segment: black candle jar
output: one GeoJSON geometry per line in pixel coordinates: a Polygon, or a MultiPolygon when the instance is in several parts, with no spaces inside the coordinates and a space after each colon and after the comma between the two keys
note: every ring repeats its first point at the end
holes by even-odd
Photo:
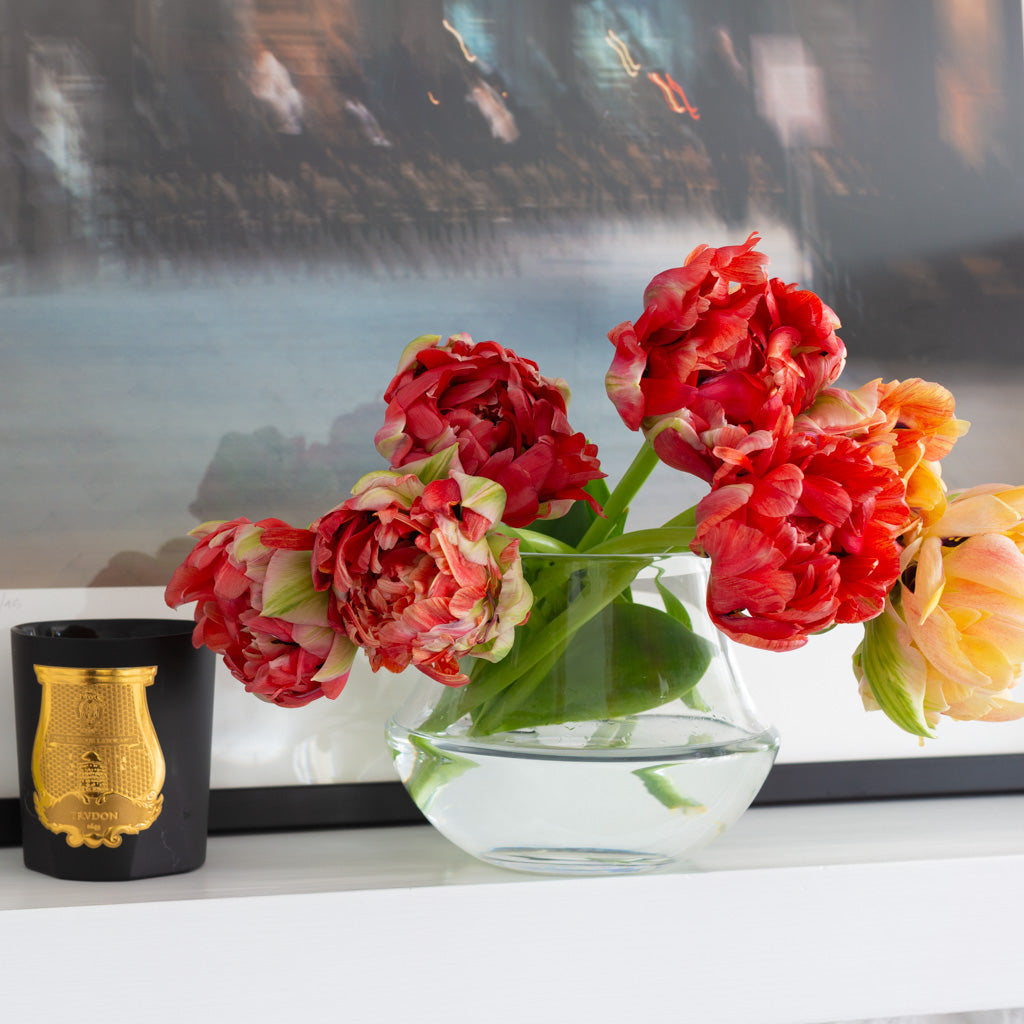
{"type": "Polygon", "coordinates": [[[192,622],[169,619],[90,619],[26,623],[12,627],[13,673],[24,862],[27,867],[58,878],[86,880],[123,880],[190,871],[202,866],[206,853],[215,658],[209,650],[192,647],[192,622]]]}

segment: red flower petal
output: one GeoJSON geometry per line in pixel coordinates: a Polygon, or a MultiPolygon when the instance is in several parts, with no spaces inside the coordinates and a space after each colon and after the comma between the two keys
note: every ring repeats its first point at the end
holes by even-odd
{"type": "Polygon", "coordinates": [[[492,341],[474,345],[467,334],[450,337],[446,344],[420,347],[400,371],[385,393],[389,403],[385,424],[375,437],[378,448],[396,469],[458,443],[460,464],[466,473],[500,482],[507,492],[506,523],[516,527],[528,526],[540,515],[563,514],[590,481],[603,477],[595,448],[570,427],[566,413],[567,389],[564,382],[542,376],[535,363],[492,341]]]}

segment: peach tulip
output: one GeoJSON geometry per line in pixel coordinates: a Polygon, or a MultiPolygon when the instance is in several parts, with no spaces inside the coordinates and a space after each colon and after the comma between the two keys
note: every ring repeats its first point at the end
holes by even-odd
{"type": "Polygon", "coordinates": [[[928,737],[942,715],[959,720],[1005,721],[1024,717],[1024,704],[1012,701],[1008,695],[1020,677],[1024,653],[1024,488],[985,484],[949,498],[902,553],[900,582],[892,589],[884,614],[865,624],[865,636],[853,659],[865,707],[880,708],[906,731],[928,737]]]}

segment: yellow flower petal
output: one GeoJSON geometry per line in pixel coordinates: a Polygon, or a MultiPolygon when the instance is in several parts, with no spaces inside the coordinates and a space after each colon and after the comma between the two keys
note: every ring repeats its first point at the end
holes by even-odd
{"type": "Polygon", "coordinates": [[[906,499],[909,507],[920,515],[927,527],[940,519],[946,509],[946,495],[938,464],[925,461],[921,461],[912,471],[906,481],[907,488],[906,499]]]}
{"type": "Polygon", "coordinates": [[[951,607],[948,601],[944,603],[944,608],[959,632],[965,632],[983,618],[982,614],[973,608],[961,608],[951,607]]]}
{"type": "Polygon", "coordinates": [[[1015,673],[1024,659],[1024,639],[1019,624],[992,616],[983,616],[978,622],[965,631],[965,636],[971,639],[985,642],[999,651],[1008,664],[1015,667],[1015,673]]]}
{"type": "Polygon", "coordinates": [[[965,721],[1006,722],[1021,719],[1024,715],[1024,704],[1001,698],[990,698],[984,701],[977,699],[969,700],[961,704],[951,706],[946,713],[951,719],[965,721]]]}
{"type": "Polygon", "coordinates": [[[943,550],[940,537],[927,537],[920,547],[913,591],[916,598],[915,606],[920,607],[918,624],[924,621],[937,606],[942,595],[945,582],[945,576],[943,564],[943,550]]]}
{"type": "Polygon", "coordinates": [[[962,497],[948,503],[945,514],[926,531],[930,535],[949,537],[966,537],[981,533],[999,533],[1017,526],[1021,521],[1021,517],[1014,508],[993,494],[977,494],[967,497],[962,497]]]}
{"type": "Polygon", "coordinates": [[[946,550],[944,558],[944,570],[947,580],[963,579],[977,583],[1001,593],[1018,596],[1024,587],[1024,555],[1010,539],[997,533],[970,537],[958,546],[946,550]]]}
{"type": "Polygon", "coordinates": [[[978,615],[991,616],[1006,620],[1024,636],[1024,593],[1009,594],[969,580],[954,577],[948,580],[942,596],[943,607],[952,615],[963,610],[968,610],[978,615]]]}
{"type": "Polygon", "coordinates": [[[993,692],[1000,692],[1011,686],[1016,676],[1015,666],[1009,661],[1006,653],[998,646],[986,639],[961,635],[960,650],[975,669],[984,675],[987,681],[985,686],[979,688],[993,692]]]}
{"type": "Polygon", "coordinates": [[[978,720],[989,722],[1007,722],[1021,719],[1024,715],[1024,703],[1016,702],[1001,698],[993,701],[991,708],[978,720]]]}
{"type": "Polygon", "coordinates": [[[961,647],[961,636],[949,615],[939,606],[926,618],[922,618],[922,609],[914,594],[904,591],[903,606],[914,647],[941,673],[956,681],[975,687],[986,687],[989,682],[988,677],[973,665],[961,647]]]}

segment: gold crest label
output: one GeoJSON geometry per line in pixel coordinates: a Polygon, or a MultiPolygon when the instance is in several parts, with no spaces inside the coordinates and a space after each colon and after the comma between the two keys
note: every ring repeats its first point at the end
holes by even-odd
{"type": "Polygon", "coordinates": [[[165,777],[165,762],[149,712],[145,688],[154,682],[157,666],[89,669],[34,665],[35,674],[43,690],[32,758],[35,809],[41,823],[55,834],[65,834],[68,846],[119,847],[123,834],[136,834],[150,826],[159,816],[163,803],[162,788],[165,777]]]}

